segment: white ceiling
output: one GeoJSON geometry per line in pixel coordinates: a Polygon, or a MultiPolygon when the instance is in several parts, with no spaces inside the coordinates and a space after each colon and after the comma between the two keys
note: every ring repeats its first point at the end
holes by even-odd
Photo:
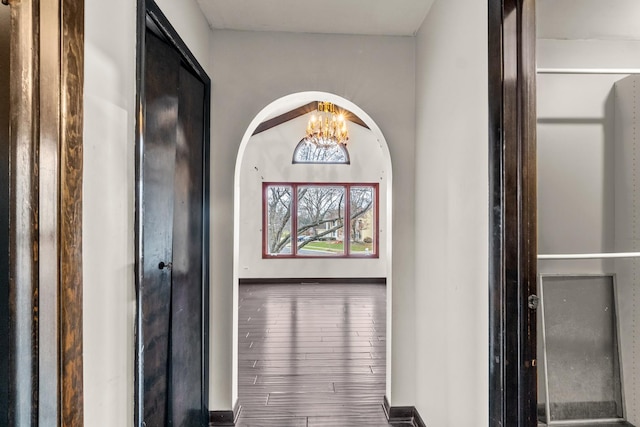
{"type": "Polygon", "coordinates": [[[303,0],[197,0],[212,28],[254,31],[273,31],[337,34],[387,35],[410,36],[417,32],[434,0],[323,0],[319,1],[303,0]]]}

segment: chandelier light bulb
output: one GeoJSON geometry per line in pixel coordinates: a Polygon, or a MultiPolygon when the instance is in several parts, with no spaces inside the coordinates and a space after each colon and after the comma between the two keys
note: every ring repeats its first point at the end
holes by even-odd
{"type": "Polygon", "coordinates": [[[307,125],[306,134],[306,138],[307,143],[312,143],[319,147],[328,148],[337,145],[345,145],[348,140],[348,132],[345,118],[343,114],[336,114],[334,104],[327,102],[318,102],[318,118],[315,114],[312,114],[307,125]]]}

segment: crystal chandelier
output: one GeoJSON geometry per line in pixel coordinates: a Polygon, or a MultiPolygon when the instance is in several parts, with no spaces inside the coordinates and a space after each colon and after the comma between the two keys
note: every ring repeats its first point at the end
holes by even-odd
{"type": "Polygon", "coordinates": [[[305,141],[312,143],[318,147],[329,148],[338,145],[346,145],[349,138],[345,119],[343,114],[336,114],[334,103],[326,102],[318,102],[318,111],[312,115],[308,122],[305,141]]]}

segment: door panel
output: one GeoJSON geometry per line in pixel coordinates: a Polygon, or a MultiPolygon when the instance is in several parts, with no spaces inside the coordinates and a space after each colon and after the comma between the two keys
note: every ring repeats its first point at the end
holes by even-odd
{"type": "Polygon", "coordinates": [[[205,84],[184,65],[180,53],[171,45],[151,31],[147,30],[143,102],[145,106],[144,136],[142,146],[141,184],[142,212],[140,217],[142,232],[141,263],[143,268],[140,289],[139,358],[140,410],[141,422],[148,426],[203,426],[208,424],[204,384],[205,379],[204,340],[204,262],[205,258],[204,235],[204,196],[205,84]]]}
{"type": "Polygon", "coordinates": [[[171,383],[170,404],[172,426],[190,426],[203,425],[202,398],[203,373],[202,364],[202,317],[203,298],[202,291],[203,269],[203,155],[202,145],[197,142],[203,141],[204,85],[199,80],[182,66],[179,73],[179,105],[174,185],[173,252],[173,266],[171,344],[171,383]]]}
{"type": "Polygon", "coordinates": [[[173,219],[174,202],[173,197],[176,132],[178,112],[178,92],[180,57],[166,44],[151,33],[147,31],[146,68],[144,91],[146,107],[145,124],[145,137],[143,143],[142,188],[143,194],[142,217],[142,259],[143,275],[140,287],[141,331],[139,331],[141,341],[143,380],[143,420],[147,426],[166,426],[168,418],[167,392],[170,345],[169,339],[171,303],[171,267],[159,268],[161,262],[167,264],[172,261],[173,219]]]}

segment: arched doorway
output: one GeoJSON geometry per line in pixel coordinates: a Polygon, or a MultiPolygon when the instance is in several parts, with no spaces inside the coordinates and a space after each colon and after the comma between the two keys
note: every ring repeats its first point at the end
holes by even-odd
{"type": "Polygon", "coordinates": [[[239,282],[248,279],[299,279],[382,278],[386,283],[386,396],[390,397],[391,349],[391,328],[392,252],[391,247],[392,225],[392,177],[390,153],[385,138],[376,123],[359,107],[347,99],[326,92],[302,92],[286,96],[271,103],[258,113],[245,132],[237,155],[234,184],[234,250],[233,273],[233,401],[238,400],[238,326],[239,282]],[[260,212],[267,183],[291,183],[308,185],[316,183],[343,185],[348,189],[351,184],[375,185],[377,192],[377,256],[363,259],[350,259],[346,256],[336,257],[286,257],[276,260],[265,257],[263,225],[264,219],[260,212]],[[327,101],[351,113],[359,124],[350,123],[350,140],[348,145],[350,164],[324,165],[294,164],[291,159],[295,149],[304,133],[309,114],[300,109],[317,101],[327,101]]]}

